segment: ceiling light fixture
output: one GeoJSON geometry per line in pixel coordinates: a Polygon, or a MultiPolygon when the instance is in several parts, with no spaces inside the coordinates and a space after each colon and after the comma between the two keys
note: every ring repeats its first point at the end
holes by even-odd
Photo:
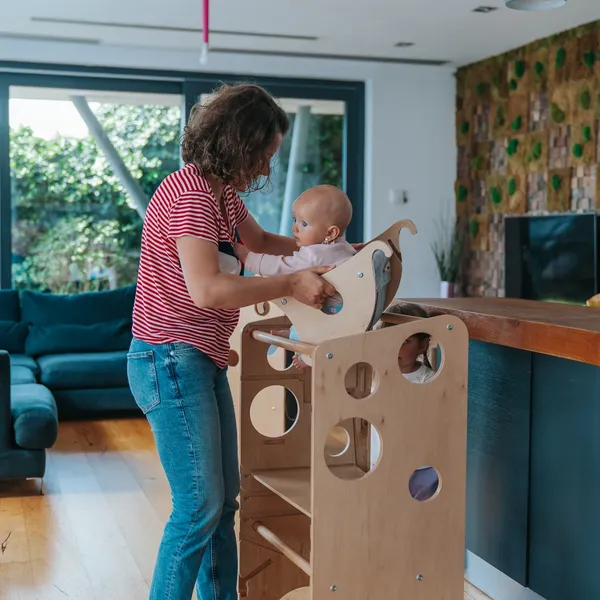
{"type": "Polygon", "coordinates": [[[473,10],[473,12],[487,14],[493,12],[497,10],[497,7],[487,6],[479,6],[473,10]]]}
{"type": "Polygon", "coordinates": [[[562,7],[566,5],[567,0],[505,0],[506,6],[511,9],[525,11],[540,11],[553,9],[562,7]]]}

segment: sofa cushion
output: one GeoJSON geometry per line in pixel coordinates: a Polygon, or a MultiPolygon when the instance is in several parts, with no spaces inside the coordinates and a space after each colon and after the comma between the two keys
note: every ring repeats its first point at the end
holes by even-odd
{"type": "Polygon", "coordinates": [[[40,374],[39,373],[39,366],[35,360],[35,359],[31,357],[24,354],[11,354],[10,357],[11,368],[19,366],[27,367],[29,369],[36,375],[40,374]]]}
{"type": "Polygon", "coordinates": [[[12,366],[10,373],[10,381],[11,385],[20,385],[25,384],[36,383],[35,375],[32,370],[24,366],[12,366]]]}
{"type": "Polygon", "coordinates": [[[29,328],[27,323],[21,322],[0,320],[0,349],[5,350],[10,353],[25,353],[25,346],[29,328]]]}
{"type": "Polygon", "coordinates": [[[127,370],[127,351],[75,354],[56,354],[41,356],[38,360],[40,368],[40,382],[52,389],[76,389],[95,388],[128,387],[127,370]]]}
{"type": "Polygon", "coordinates": [[[81,353],[105,351],[128,350],[132,337],[130,320],[122,319],[88,325],[75,325],[71,324],[53,325],[32,325],[26,343],[26,353],[31,356],[38,356],[48,354],[81,353]]]}
{"type": "Polygon", "coordinates": [[[50,448],[56,441],[58,429],[58,416],[54,398],[50,390],[40,384],[25,384],[21,385],[11,386],[11,413],[16,444],[22,448],[33,450],[50,448]]]}
{"type": "Polygon", "coordinates": [[[21,320],[20,310],[19,295],[16,290],[0,290],[0,321],[8,321],[17,322],[21,320]]]}
{"type": "Polygon", "coordinates": [[[59,325],[66,324],[91,325],[102,322],[124,319],[131,321],[135,294],[135,284],[110,291],[94,292],[66,295],[23,291],[21,297],[21,320],[36,325],[59,325]]]}
{"type": "Polygon", "coordinates": [[[139,416],[141,413],[128,387],[120,387],[118,388],[57,390],[53,393],[56,403],[60,420],[99,418],[110,418],[125,414],[139,416]]]}

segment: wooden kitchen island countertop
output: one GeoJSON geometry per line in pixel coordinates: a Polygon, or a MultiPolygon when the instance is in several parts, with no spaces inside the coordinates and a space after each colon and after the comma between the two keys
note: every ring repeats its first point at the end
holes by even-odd
{"type": "Polygon", "coordinates": [[[600,308],[516,299],[488,298],[453,298],[451,299],[415,299],[399,300],[400,303],[418,304],[431,316],[449,314],[459,317],[466,324],[471,339],[563,358],[600,366],[600,308]]]}

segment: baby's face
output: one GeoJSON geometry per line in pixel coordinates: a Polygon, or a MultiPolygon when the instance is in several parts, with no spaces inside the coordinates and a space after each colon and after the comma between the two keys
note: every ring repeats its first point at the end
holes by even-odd
{"type": "Polygon", "coordinates": [[[323,217],[323,213],[319,211],[316,203],[300,198],[294,204],[292,209],[293,219],[293,223],[292,232],[298,246],[299,247],[323,243],[327,235],[330,224],[326,223],[323,217]]]}

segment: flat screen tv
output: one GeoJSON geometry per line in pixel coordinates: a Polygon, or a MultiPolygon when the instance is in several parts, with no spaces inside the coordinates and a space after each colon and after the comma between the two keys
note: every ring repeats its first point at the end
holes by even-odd
{"type": "Polygon", "coordinates": [[[573,304],[584,304],[587,299],[599,292],[599,247],[600,217],[594,213],[540,216],[506,217],[505,222],[505,284],[507,297],[573,304]]]}

